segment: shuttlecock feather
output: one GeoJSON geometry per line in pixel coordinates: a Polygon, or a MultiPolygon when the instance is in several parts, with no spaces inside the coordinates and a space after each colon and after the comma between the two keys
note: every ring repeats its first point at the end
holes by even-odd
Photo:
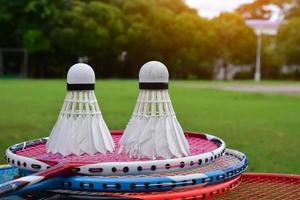
{"type": "Polygon", "coordinates": [[[120,141],[120,148],[119,153],[126,151],[130,157],[154,159],[160,157],[164,158],[181,157],[190,155],[189,146],[183,131],[176,117],[168,92],[168,88],[169,76],[167,68],[161,63],[154,60],[143,65],[139,73],[140,92],[131,118],[120,141]]]}
{"type": "Polygon", "coordinates": [[[48,152],[55,153],[59,153],[64,156],[72,154],[78,155],[87,154],[92,155],[99,152],[101,153],[112,152],[114,149],[114,143],[108,128],[103,118],[94,92],[95,76],[93,69],[87,64],[80,63],[72,66],[69,70],[67,76],[67,85],[68,91],[56,123],[52,130],[46,146],[48,152]]]}

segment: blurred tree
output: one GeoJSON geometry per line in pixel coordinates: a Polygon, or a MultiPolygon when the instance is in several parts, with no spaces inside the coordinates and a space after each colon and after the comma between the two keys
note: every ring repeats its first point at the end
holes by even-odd
{"type": "Polygon", "coordinates": [[[34,0],[20,1],[0,0],[0,47],[25,47],[29,53],[31,69],[33,76],[43,76],[48,63],[46,61],[51,49],[51,42],[49,39],[50,30],[55,26],[59,19],[62,12],[65,8],[68,2],[67,0],[63,1],[55,0],[44,0],[36,1],[34,0]]]}
{"type": "Polygon", "coordinates": [[[290,20],[286,23],[281,26],[278,33],[277,40],[279,45],[278,46],[279,49],[282,53],[284,55],[285,63],[290,65],[295,64],[300,65],[300,33],[300,17],[295,17],[290,20]]]}
{"type": "Polygon", "coordinates": [[[38,53],[38,52],[42,51],[46,51],[50,49],[50,44],[48,39],[44,36],[42,31],[35,29],[30,29],[25,32],[23,38],[23,43],[26,48],[30,54],[38,53]]]}
{"type": "Polygon", "coordinates": [[[66,7],[67,1],[51,0],[44,0],[36,1],[32,0],[24,1],[20,1],[0,0],[1,7],[0,8],[0,22],[1,26],[0,33],[0,46],[20,47],[25,46],[28,50],[28,51],[33,53],[42,50],[49,50],[50,48],[49,42],[47,37],[51,28],[56,24],[59,19],[61,11],[66,7]]]}
{"type": "Polygon", "coordinates": [[[198,78],[211,78],[212,65],[215,55],[215,44],[217,41],[216,35],[211,28],[211,24],[208,20],[201,18],[197,18],[194,14],[186,13],[181,15],[180,15],[175,18],[176,22],[173,27],[173,33],[175,45],[174,54],[170,59],[173,67],[177,72],[176,74],[183,75],[185,79],[191,77],[198,78]]]}
{"type": "Polygon", "coordinates": [[[276,15],[280,15],[281,19],[284,19],[284,21],[277,37],[265,36],[263,41],[262,62],[262,71],[263,77],[268,78],[279,78],[280,69],[284,63],[291,65],[299,63],[297,58],[299,45],[297,29],[298,24],[297,21],[292,19],[296,17],[300,17],[300,0],[257,0],[251,3],[243,5],[236,10],[247,19],[267,19],[271,18],[272,14],[272,6],[276,6],[279,10],[276,15]]]}
{"type": "Polygon", "coordinates": [[[280,78],[280,69],[283,63],[283,57],[278,48],[278,43],[277,45],[276,37],[272,36],[264,35],[262,37],[262,50],[261,63],[262,67],[261,71],[263,79],[276,79],[280,78]]]}
{"type": "Polygon", "coordinates": [[[240,7],[235,10],[240,14],[246,19],[269,19],[273,16],[273,11],[271,5],[277,7],[281,12],[280,14],[284,16],[287,15],[290,9],[290,5],[295,3],[299,0],[255,0],[254,2],[246,4],[241,5],[240,7]]]}
{"type": "Polygon", "coordinates": [[[246,19],[270,19],[273,14],[273,10],[272,6],[276,6],[279,11],[277,14],[278,15],[285,18],[290,18],[296,16],[300,16],[300,0],[254,0],[256,1],[250,3],[241,5],[240,7],[235,10],[240,14],[246,19]]]}
{"type": "Polygon", "coordinates": [[[300,0],[293,0],[290,9],[288,9],[286,16],[287,20],[288,19],[295,17],[300,17],[300,0]]]}
{"type": "Polygon", "coordinates": [[[209,29],[209,21],[198,16],[196,10],[190,9],[180,0],[167,0],[163,1],[153,0],[135,0],[131,1],[125,1],[121,6],[126,18],[126,30],[128,42],[125,48],[128,53],[127,62],[127,66],[134,66],[131,71],[135,72],[135,76],[137,76],[138,68],[145,62],[149,60],[159,60],[165,63],[169,66],[169,70],[173,78],[187,78],[191,73],[196,77],[203,77],[208,75],[206,74],[202,75],[203,67],[212,60],[210,54],[212,51],[214,41],[212,41],[213,34],[209,29]]]}
{"type": "Polygon", "coordinates": [[[227,77],[226,74],[229,64],[250,64],[254,63],[255,59],[256,43],[256,38],[255,34],[251,28],[246,25],[242,17],[236,14],[224,13],[218,17],[213,20],[213,27],[218,39],[215,43],[215,50],[217,54],[217,58],[219,58],[223,66],[225,73],[225,78],[227,77]]]}
{"type": "Polygon", "coordinates": [[[150,60],[159,60],[165,63],[168,67],[172,78],[211,78],[213,61],[217,58],[221,58],[226,66],[230,63],[238,64],[253,62],[249,60],[255,57],[251,54],[255,51],[253,33],[244,23],[240,16],[225,14],[213,20],[209,20],[199,17],[196,10],[190,8],[181,0],[133,0],[129,1],[113,0],[32,0],[20,1],[0,0],[0,46],[19,47],[26,47],[30,54],[30,68],[34,77],[63,77],[67,68],[81,57],[88,58],[88,62],[96,69],[98,75],[105,77],[137,77],[138,70],[143,63],[150,60]]]}
{"type": "Polygon", "coordinates": [[[60,62],[71,60],[76,63],[78,57],[85,56],[89,57],[89,63],[95,66],[96,70],[101,70],[101,76],[112,76],[116,74],[115,65],[116,65],[113,61],[117,60],[118,55],[121,53],[121,47],[124,39],[123,34],[124,29],[123,24],[122,13],[117,7],[98,1],[90,1],[86,2],[75,0],[70,3],[69,7],[62,15],[60,21],[51,31],[51,40],[56,53],[60,56],[60,62]]]}

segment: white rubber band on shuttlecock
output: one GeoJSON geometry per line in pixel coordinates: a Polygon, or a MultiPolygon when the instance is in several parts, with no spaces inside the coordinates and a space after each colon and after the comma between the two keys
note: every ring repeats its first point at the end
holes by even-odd
{"type": "Polygon", "coordinates": [[[83,115],[99,115],[102,113],[97,111],[95,112],[79,112],[65,111],[61,111],[60,113],[64,114],[68,114],[83,115]]]}
{"type": "Polygon", "coordinates": [[[97,100],[78,100],[66,99],[65,102],[72,103],[87,103],[92,104],[93,103],[97,103],[97,100]]]}
{"type": "Polygon", "coordinates": [[[137,100],[138,103],[169,103],[172,101],[168,100],[137,100]]]}
{"type": "Polygon", "coordinates": [[[140,114],[133,114],[133,116],[138,117],[155,118],[160,117],[165,117],[176,116],[176,114],[175,113],[165,114],[161,114],[158,112],[157,111],[156,115],[150,116],[152,115],[140,114]]]}

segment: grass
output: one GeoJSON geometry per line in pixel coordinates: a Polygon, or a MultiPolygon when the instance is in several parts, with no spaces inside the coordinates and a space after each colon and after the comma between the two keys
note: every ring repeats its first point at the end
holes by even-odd
{"type": "MultiPolygon", "coordinates": [[[[300,96],[292,96],[248,93],[225,91],[212,88],[190,87],[183,86],[184,81],[174,81],[171,86],[170,93],[177,116],[185,130],[211,133],[224,139],[228,147],[237,149],[247,154],[250,163],[248,171],[287,173],[300,173],[299,163],[300,149],[300,96]]],[[[65,95],[65,80],[0,80],[0,152],[4,152],[9,145],[26,140],[48,136],[56,120],[65,95]]],[[[133,109],[138,93],[138,86],[136,81],[128,81],[111,80],[107,81],[98,81],[96,87],[96,93],[105,119],[110,129],[124,129],[133,109]]],[[[192,82],[200,84],[209,84],[209,82],[192,82]]],[[[266,84],[278,84],[270,82],[266,84]]]]}

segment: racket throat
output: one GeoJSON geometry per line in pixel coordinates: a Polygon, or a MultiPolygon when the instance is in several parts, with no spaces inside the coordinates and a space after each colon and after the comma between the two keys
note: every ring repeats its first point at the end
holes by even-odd
{"type": "Polygon", "coordinates": [[[78,169],[76,168],[82,165],[78,163],[59,163],[55,165],[44,171],[39,172],[34,175],[41,176],[43,176],[45,180],[46,179],[47,179],[63,175],[68,175],[74,173],[72,169],[78,169]]]}

